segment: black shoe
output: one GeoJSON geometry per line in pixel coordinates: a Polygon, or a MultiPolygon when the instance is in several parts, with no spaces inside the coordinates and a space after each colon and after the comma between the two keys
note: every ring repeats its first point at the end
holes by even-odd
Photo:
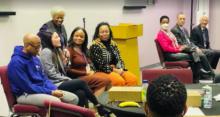
{"type": "Polygon", "coordinates": [[[211,71],[207,71],[202,68],[198,71],[202,74],[211,74],[212,72],[211,71]]]}
{"type": "Polygon", "coordinates": [[[95,107],[97,107],[97,110],[100,116],[108,117],[111,113],[111,111],[103,107],[103,106],[99,104],[95,107]]]}

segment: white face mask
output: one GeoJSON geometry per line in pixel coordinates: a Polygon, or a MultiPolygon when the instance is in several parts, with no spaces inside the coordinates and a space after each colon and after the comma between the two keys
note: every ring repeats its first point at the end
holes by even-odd
{"type": "Polygon", "coordinates": [[[161,24],[161,28],[164,30],[168,30],[169,28],[169,24],[167,23],[163,23],[165,24],[161,24]]]}

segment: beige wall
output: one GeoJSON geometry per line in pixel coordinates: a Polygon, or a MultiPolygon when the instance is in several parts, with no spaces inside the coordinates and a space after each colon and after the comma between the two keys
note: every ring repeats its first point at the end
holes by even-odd
{"type": "MultiPolygon", "coordinates": [[[[94,32],[94,29],[97,24],[102,21],[108,21],[111,25],[116,25],[121,22],[134,23],[140,23],[144,24],[144,29],[143,36],[138,39],[139,57],[140,67],[153,64],[159,62],[159,61],[155,46],[153,39],[154,39],[156,34],[159,29],[159,19],[161,15],[168,15],[171,20],[170,26],[172,27],[175,23],[177,13],[183,11],[188,14],[190,10],[188,7],[190,3],[189,0],[157,0],[156,4],[151,6],[147,6],[147,8],[138,10],[123,10],[124,0],[61,0],[1,0],[0,7],[0,11],[5,10],[9,10],[16,11],[17,14],[14,16],[4,17],[0,17],[0,52],[1,54],[0,65],[5,65],[9,62],[13,49],[14,45],[22,44],[22,37],[26,32],[30,32],[37,33],[41,25],[46,22],[50,19],[50,11],[51,7],[59,5],[66,9],[66,15],[64,23],[66,27],[68,35],[69,35],[73,28],[77,26],[82,26],[82,18],[85,17],[86,19],[86,28],[89,34],[89,38],[91,39],[94,32]]],[[[188,20],[186,25],[186,26],[190,26],[188,20]]]]}
{"type": "Polygon", "coordinates": [[[210,37],[211,47],[215,49],[219,49],[220,51],[220,32],[219,28],[220,24],[220,9],[219,4],[220,6],[220,1],[218,0],[210,0],[210,12],[209,27],[210,25],[209,29],[209,33],[210,37]]]}

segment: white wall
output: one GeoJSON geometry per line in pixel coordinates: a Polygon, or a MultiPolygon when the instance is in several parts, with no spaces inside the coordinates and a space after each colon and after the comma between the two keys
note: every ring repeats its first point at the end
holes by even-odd
{"type": "MultiPolygon", "coordinates": [[[[86,28],[89,34],[90,40],[91,40],[95,27],[99,22],[104,21],[108,21],[112,25],[116,25],[121,22],[138,23],[144,23],[144,35],[139,38],[139,53],[140,67],[141,67],[159,62],[159,61],[155,46],[153,39],[154,39],[156,34],[159,29],[159,19],[161,15],[168,15],[171,20],[171,26],[175,25],[176,15],[177,13],[183,11],[188,13],[188,9],[187,4],[189,4],[189,0],[157,0],[156,5],[149,6],[145,9],[139,10],[123,10],[122,8],[125,0],[61,0],[10,0],[0,0],[0,11],[9,10],[16,11],[17,14],[14,16],[4,17],[0,17],[0,50],[1,56],[0,65],[4,65],[8,63],[14,47],[15,45],[22,44],[22,37],[26,32],[30,32],[37,33],[42,24],[50,20],[50,9],[54,6],[63,6],[66,10],[66,15],[64,23],[66,27],[69,36],[74,27],[79,26],[83,26],[82,19],[84,16],[86,19],[86,28]]],[[[185,24],[188,26],[190,24],[185,24]]]]}
{"type": "Polygon", "coordinates": [[[219,23],[220,19],[220,6],[219,8],[220,1],[218,0],[210,0],[210,11],[209,15],[210,13],[209,26],[209,33],[211,45],[212,48],[220,50],[220,29],[219,31],[220,21],[219,23]]]}

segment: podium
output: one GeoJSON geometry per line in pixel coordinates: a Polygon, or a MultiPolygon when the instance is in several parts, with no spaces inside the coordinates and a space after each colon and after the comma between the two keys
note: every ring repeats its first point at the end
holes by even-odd
{"type": "Polygon", "coordinates": [[[143,25],[141,24],[135,25],[137,24],[121,23],[119,25],[115,26],[111,26],[111,27],[113,34],[113,39],[117,44],[119,48],[120,53],[123,60],[124,60],[125,66],[128,70],[136,75],[138,79],[138,84],[140,84],[141,79],[140,74],[139,61],[138,46],[138,42],[137,38],[138,36],[142,36],[143,32],[143,25]]]}

